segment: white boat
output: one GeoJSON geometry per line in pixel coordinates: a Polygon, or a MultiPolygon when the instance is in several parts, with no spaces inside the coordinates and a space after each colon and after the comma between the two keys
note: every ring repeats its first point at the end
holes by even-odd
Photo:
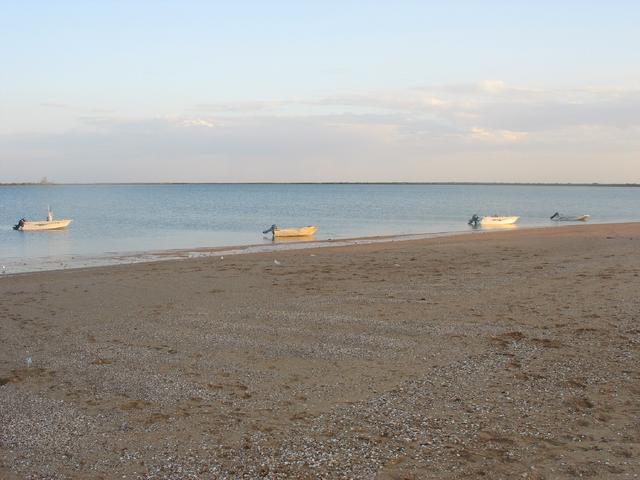
{"type": "Polygon", "coordinates": [[[48,219],[39,221],[30,221],[23,218],[13,227],[14,230],[27,231],[32,231],[55,230],[63,229],[69,226],[72,220],[68,219],[54,220],[52,212],[49,208],[47,218],[48,219]]]}
{"type": "Polygon", "coordinates": [[[273,238],[286,237],[306,237],[314,235],[318,228],[317,226],[310,226],[295,228],[280,228],[273,224],[269,229],[263,231],[264,234],[271,233],[273,238]]]}
{"type": "Polygon", "coordinates": [[[482,226],[499,226],[512,225],[516,223],[520,217],[518,216],[500,216],[496,215],[488,216],[483,216],[481,217],[476,214],[474,214],[469,221],[468,224],[475,227],[482,226]]]}
{"type": "Polygon", "coordinates": [[[550,218],[551,220],[556,221],[588,221],[590,217],[590,215],[581,215],[575,216],[567,215],[563,215],[558,212],[554,213],[550,218]]]}

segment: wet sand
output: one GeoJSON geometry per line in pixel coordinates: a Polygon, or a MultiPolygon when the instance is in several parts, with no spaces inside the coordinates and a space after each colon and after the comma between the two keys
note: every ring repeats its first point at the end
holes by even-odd
{"type": "Polygon", "coordinates": [[[640,462],[640,223],[612,225],[586,225],[354,246],[206,258],[5,276],[0,278],[0,478],[346,478],[369,479],[478,478],[637,478],[640,462]]]}

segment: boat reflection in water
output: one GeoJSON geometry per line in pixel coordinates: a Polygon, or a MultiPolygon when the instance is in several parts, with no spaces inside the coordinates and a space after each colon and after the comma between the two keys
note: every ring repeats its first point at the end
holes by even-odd
{"type": "Polygon", "coordinates": [[[483,224],[481,226],[482,231],[483,230],[514,230],[518,228],[518,224],[483,224]]]}
{"type": "Polygon", "coordinates": [[[312,236],[290,237],[275,237],[272,241],[275,243],[293,243],[310,242],[317,241],[316,237],[312,235],[312,236]]]}

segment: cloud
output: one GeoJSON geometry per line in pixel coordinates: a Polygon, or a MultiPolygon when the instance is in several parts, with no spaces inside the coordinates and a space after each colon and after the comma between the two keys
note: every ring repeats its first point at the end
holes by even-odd
{"type": "Polygon", "coordinates": [[[61,109],[65,109],[70,110],[75,108],[71,106],[71,105],[59,103],[51,102],[44,102],[39,105],[49,108],[61,109]]]}
{"type": "Polygon", "coordinates": [[[483,91],[492,94],[498,94],[503,92],[508,89],[506,83],[500,80],[485,80],[487,81],[480,82],[478,86],[483,91]]]}
{"type": "Polygon", "coordinates": [[[474,140],[478,140],[484,142],[495,142],[499,143],[506,142],[516,142],[525,139],[529,135],[525,132],[521,132],[506,130],[489,130],[478,127],[472,127],[470,133],[470,137],[474,140]]]}
{"type": "Polygon", "coordinates": [[[214,121],[200,118],[194,119],[186,119],[181,121],[180,124],[185,127],[194,127],[215,128],[216,124],[214,121]]]}
{"type": "Polygon", "coordinates": [[[228,116],[241,117],[261,115],[272,116],[338,115],[342,114],[365,115],[404,115],[418,122],[425,118],[442,125],[463,130],[477,128],[518,132],[549,131],[568,126],[613,126],[622,128],[640,125],[640,90],[584,87],[572,89],[543,89],[509,85],[501,80],[487,80],[475,83],[416,88],[400,90],[377,91],[293,100],[250,101],[204,104],[196,105],[193,110],[215,114],[217,118],[228,116]]]}
{"type": "Polygon", "coordinates": [[[626,128],[640,125],[640,95],[633,91],[624,96],[617,98],[600,98],[595,95],[580,100],[549,98],[536,102],[504,101],[480,107],[476,112],[484,125],[490,128],[511,128],[519,130],[540,131],[549,131],[568,126],[596,126],[626,128]]]}
{"type": "Polygon", "coordinates": [[[460,85],[338,95],[297,100],[255,101],[221,104],[203,104],[173,115],[131,115],[78,111],[74,128],[52,132],[23,131],[0,136],[0,181],[27,180],[47,175],[58,181],[400,181],[412,180],[523,181],[640,181],[640,91],[583,87],[566,90],[549,90],[512,86],[498,80],[460,85]]]}
{"type": "Polygon", "coordinates": [[[437,110],[447,106],[447,102],[428,92],[417,90],[407,90],[409,91],[391,92],[382,92],[366,94],[337,96],[323,98],[318,100],[305,102],[311,105],[342,107],[363,107],[387,110],[406,111],[412,112],[419,111],[428,111],[437,110]]]}
{"type": "Polygon", "coordinates": [[[53,102],[43,102],[39,105],[46,108],[61,110],[66,110],[71,112],[82,113],[96,113],[108,114],[113,112],[113,110],[105,108],[93,107],[81,106],[63,103],[53,102]]]}
{"type": "Polygon", "coordinates": [[[277,101],[238,101],[236,102],[229,102],[209,103],[199,104],[194,106],[193,109],[197,111],[221,113],[253,113],[261,111],[269,111],[274,110],[284,105],[287,102],[277,101]]]}

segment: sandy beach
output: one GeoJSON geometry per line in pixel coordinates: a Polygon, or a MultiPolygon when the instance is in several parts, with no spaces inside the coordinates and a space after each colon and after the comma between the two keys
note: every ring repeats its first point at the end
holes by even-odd
{"type": "Polygon", "coordinates": [[[241,255],[0,276],[0,477],[8,479],[188,478],[201,479],[247,478],[294,479],[638,478],[640,471],[640,222],[511,231],[366,245],[241,255]]]}

